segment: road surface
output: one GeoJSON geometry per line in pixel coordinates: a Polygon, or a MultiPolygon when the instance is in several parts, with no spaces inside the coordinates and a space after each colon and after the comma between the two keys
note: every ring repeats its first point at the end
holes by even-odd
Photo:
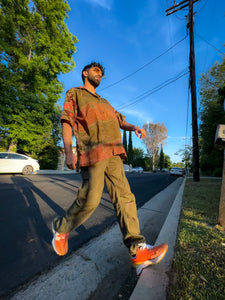
{"type": "MultiPolygon", "coordinates": [[[[27,282],[56,265],[66,258],[57,256],[52,249],[51,244],[52,237],[51,226],[52,219],[58,215],[62,215],[71,204],[76,195],[77,190],[81,183],[81,178],[80,174],[72,174],[68,175],[33,175],[29,176],[13,175],[0,175],[0,199],[1,203],[0,218],[1,231],[0,250],[0,297],[7,295],[20,285],[27,282]]],[[[115,217],[114,210],[106,190],[104,190],[102,197],[101,203],[89,220],[82,225],[70,234],[68,255],[90,240],[109,228],[116,221],[115,217]]],[[[174,181],[177,177],[171,177],[167,174],[154,173],[146,173],[142,174],[127,174],[132,190],[136,197],[137,207],[141,206],[152,197],[174,181]]],[[[152,240],[156,237],[163,223],[165,217],[163,215],[160,221],[158,219],[152,230],[152,240]]],[[[170,200],[167,204],[168,212],[172,204],[170,200]]]]}

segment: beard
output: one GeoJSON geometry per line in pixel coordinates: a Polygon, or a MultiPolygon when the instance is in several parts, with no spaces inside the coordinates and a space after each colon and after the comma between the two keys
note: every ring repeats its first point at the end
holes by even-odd
{"type": "Polygon", "coordinates": [[[100,80],[94,76],[93,76],[89,74],[89,76],[87,78],[91,85],[95,87],[93,88],[97,88],[99,86],[100,82],[100,80]]]}

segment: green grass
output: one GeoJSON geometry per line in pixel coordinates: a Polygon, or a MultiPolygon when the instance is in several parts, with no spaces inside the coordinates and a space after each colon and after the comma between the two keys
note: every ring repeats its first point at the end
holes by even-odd
{"type": "Polygon", "coordinates": [[[178,234],[173,264],[170,276],[170,284],[168,294],[168,299],[185,300],[203,300],[208,299],[210,300],[225,299],[225,234],[221,227],[217,226],[221,185],[221,179],[209,179],[201,178],[201,182],[193,182],[193,180],[188,178],[185,185],[181,215],[178,230],[178,234]]]}

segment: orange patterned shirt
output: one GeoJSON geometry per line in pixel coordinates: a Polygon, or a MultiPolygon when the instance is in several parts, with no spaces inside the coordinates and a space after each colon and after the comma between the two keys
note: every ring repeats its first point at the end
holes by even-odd
{"type": "Polygon", "coordinates": [[[66,94],[63,110],[61,118],[61,122],[67,122],[72,126],[74,134],[76,138],[77,145],[78,163],[80,167],[89,166],[115,155],[119,155],[123,158],[126,158],[126,153],[121,140],[120,126],[125,119],[125,117],[113,108],[108,101],[98,95],[92,93],[84,88],[81,87],[77,88],[71,88],[66,94]]]}

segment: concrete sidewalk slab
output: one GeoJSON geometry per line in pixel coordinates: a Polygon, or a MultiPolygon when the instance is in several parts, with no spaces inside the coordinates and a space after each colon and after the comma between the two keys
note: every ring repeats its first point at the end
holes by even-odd
{"type": "Polygon", "coordinates": [[[184,180],[178,192],[172,207],[163,226],[157,239],[155,244],[167,243],[169,247],[166,255],[164,259],[158,265],[154,265],[147,268],[143,270],[140,276],[136,286],[129,300],[167,300],[167,289],[169,282],[169,276],[168,276],[171,266],[174,254],[174,249],[176,241],[177,235],[177,229],[179,221],[183,195],[185,180],[184,180]]]}
{"type": "MultiPolygon", "coordinates": [[[[86,300],[98,287],[105,278],[113,273],[118,274],[118,270],[122,270],[126,274],[131,271],[131,265],[129,256],[126,248],[123,244],[119,226],[116,224],[107,231],[87,244],[67,258],[63,258],[61,263],[46,274],[44,274],[15,294],[11,299],[38,300],[62,299],[73,300],[86,300]]],[[[183,179],[179,178],[158,194],[142,207],[138,210],[138,214],[140,222],[141,231],[148,225],[152,212],[164,213],[163,199],[168,199],[168,195],[172,194],[176,195],[183,179]]],[[[143,299],[139,297],[136,299],[143,299]]]]}

